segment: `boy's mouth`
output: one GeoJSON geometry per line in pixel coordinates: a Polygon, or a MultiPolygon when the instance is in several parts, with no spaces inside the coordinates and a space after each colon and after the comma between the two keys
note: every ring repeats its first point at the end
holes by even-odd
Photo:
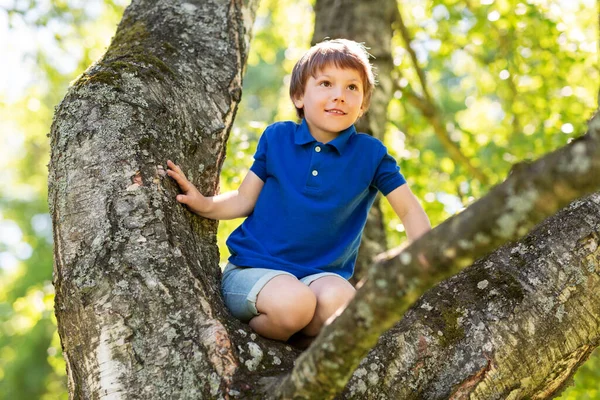
{"type": "Polygon", "coordinates": [[[346,113],[341,110],[337,109],[326,109],[325,111],[329,113],[331,113],[339,115],[346,115],[346,113]]]}

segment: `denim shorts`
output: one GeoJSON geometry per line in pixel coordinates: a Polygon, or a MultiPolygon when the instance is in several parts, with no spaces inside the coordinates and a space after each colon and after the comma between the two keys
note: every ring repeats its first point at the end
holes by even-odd
{"type": "MultiPolygon", "coordinates": [[[[256,304],[258,294],[267,283],[276,276],[283,275],[295,276],[285,271],[269,269],[249,267],[239,267],[229,263],[223,271],[221,289],[225,304],[234,317],[244,322],[248,321],[259,314],[256,304]]],[[[303,277],[300,281],[308,286],[315,280],[325,276],[336,276],[343,279],[340,275],[328,272],[324,272],[303,277]]]]}

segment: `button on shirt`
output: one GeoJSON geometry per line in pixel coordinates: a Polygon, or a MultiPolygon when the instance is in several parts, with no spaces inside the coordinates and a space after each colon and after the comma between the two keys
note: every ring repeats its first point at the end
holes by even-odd
{"type": "Polygon", "coordinates": [[[253,211],[226,241],[231,254],[229,261],[236,266],[265,268],[287,271],[299,278],[321,272],[335,272],[348,280],[352,275],[362,233],[368,213],[378,191],[386,195],[406,182],[395,161],[381,142],[367,134],[357,133],[353,125],[343,131],[333,140],[325,144],[316,141],[310,133],[305,119],[300,125],[290,121],[274,123],[267,128],[259,140],[252,170],[264,183],[253,211]]]}

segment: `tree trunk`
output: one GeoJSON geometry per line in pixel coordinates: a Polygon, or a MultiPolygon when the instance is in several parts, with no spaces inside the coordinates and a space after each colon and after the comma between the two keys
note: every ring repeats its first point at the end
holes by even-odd
{"type": "Polygon", "coordinates": [[[50,208],[53,218],[55,249],[56,316],[67,366],[69,392],[73,398],[199,398],[226,394],[237,368],[237,355],[222,321],[227,319],[219,293],[218,251],[215,238],[217,222],[191,217],[188,211],[174,202],[175,184],[165,177],[163,166],[168,158],[178,162],[191,180],[206,194],[215,193],[225,152],[225,145],[241,94],[241,82],[257,1],[203,1],[199,2],[134,0],[126,11],[106,55],[75,82],[57,110],[51,130],[52,150],[49,183],[50,208]]]}
{"type": "MultiPolygon", "coordinates": [[[[49,192],[55,243],[56,314],[67,370],[71,398],[171,399],[276,397],[289,381],[298,380],[291,397],[322,398],[340,393],[347,398],[464,398],[471,392],[478,398],[549,398],[598,343],[599,208],[598,195],[578,202],[513,247],[504,248],[428,293],[410,310],[404,319],[377,341],[383,326],[390,326],[426,285],[464,265],[497,242],[494,231],[506,240],[520,236],[529,225],[579,194],[599,185],[597,125],[585,140],[574,142],[557,156],[517,170],[512,181],[490,195],[497,221],[478,203],[413,244],[405,252],[372,268],[356,300],[298,360],[299,350],[259,337],[227,313],[220,298],[216,222],[197,217],[175,202],[176,185],[164,176],[163,163],[171,157],[206,195],[216,191],[226,140],[241,92],[241,79],[256,3],[132,1],[105,56],[78,79],[57,109],[51,132],[49,192]],[[357,341],[361,351],[375,346],[350,377],[359,359],[338,361],[337,356],[325,360],[312,357],[339,346],[340,338],[363,335],[363,327],[368,327],[375,341],[357,341]],[[335,367],[351,371],[336,382],[325,381],[333,390],[309,390],[317,371],[335,367]],[[346,328],[342,325],[355,315],[365,320],[346,328]],[[541,171],[557,179],[531,179],[541,171]],[[403,301],[399,312],[390,314],[398,297],[403,301]],[[526,196],[539,186],[536,201],[526,196]],[[577,164],[563,163],[576,157],[577,164]]],[[[338,379],[334,373],[324,379],[338,379]]]]}
{"type": "MultiPolygon", "coordinates": [[[[393,34],[392,24],[396,21],[398,3],[393,0],[317,0],[315,7],[315,27],[312,42],[314,44],[327,38],[342,38],[351,39],[368,46],[370,54],[375,57],[371,60],[375,69],[377,84],[371,100],[371,105],[368,112],[357,122],[357,130],[372,135],[382,141],[386,130],[388,105],[392,98],[394,89],[392,77],[393,62],[391,52],[391,42],[393,34]]],[[[385,228],[380,204],[381,196],[377,197],[369,213],[367,223],[365,227],[353,278],[353,283],[357,282],[366,275],[366,270],[375,256],[387,250],[385,228]]]]}

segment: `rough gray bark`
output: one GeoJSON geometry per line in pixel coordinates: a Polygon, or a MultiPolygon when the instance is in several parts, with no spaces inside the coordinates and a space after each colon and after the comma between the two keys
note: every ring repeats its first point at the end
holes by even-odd
{"type": "MultiPolygon", "coordinates": [[[[50,206],[54,226],[56,310],[72,398],[265,398],[291,369],[299,352],[286,345],[257,337],[249,328],[228,316],[219,294],[218,252],[215,239],[216,223],[196,217],[175,202],[176,184],[165,178],[162,166],[168,157],[180,163],[189,178],[207,194],[216,191],[225,144],[239,98],[249,30],[257,4],[209,2],[132,2],[105,57],[74,84],[57,110],[51,131],[52,151],[49,182],[50,206]]],[[[540,357],[550,357],[543,365],[577,365],[597,343],[598,307],[588,302],[589,316],[579,314],[570,299],[594,299],[598,269],[598,238],[588,232],[599,224],[589,214],[598,210],[592,202],[577,217],[557,216],[558,223],[572,240],[563,242],[564,258],[588,267],[587,281],[558,261],[555,281],[536,268],[535,259],[553,259],[562,239],[553,248],[543,238],[520,242],[528,249],[539,248],[539,256],[518,260],[527,267],[526,275],[507,277],[486,262],[475,275],[461,275],[440,288],[490,290],[481,302],[465,294],[464,303],[445,295],[422,300],[403,322],[383,337],[355,373],[342,396],[363,398],[366,384],[375,398],[395,398],[418,384],[422,398],[444,398],[453,391],[458,399],[471,388],[535,386],[552,371],[522,371],[515,364],[532,365],[540,357]],[[557,344],[561,332],[535,324],[548,320],[543,307],[581,333],[573,343],[521,353],[523,334],[504,330],[523,323],[528,332],[547,332],[546,340],[557,344]],[[541,312],[534,317],[524,301],[529,298],[542,302],[541,312]],[[481,343],[487,353],[465,352],[481,343]],[[491,356],[490,369],[481,371],[485,356],[491,356]],[[481,328],[479,321],[487,322],[498,334],[481,328]],[[507,345],[515,337],[518,345],[513,352],[507,345]],[[456,304],[456,314],[443,312],[456,304]]],[[[483,251],[484,235],[494,238],[485,226],[490,213],[474,206],[446,224],[448,231],[436,230],[394,259],[381,261],[386,268],[375,268],[354,303],[297,362],[300,367],[289,376],[301,382],[293,396],[322,398],[323,392],[302,384],[322,373],[324,367],[349,370],[342,381],[320,380],[341,391],[353,369],[335,353],[310,365],[326,349],[341,349],[346,333],[363,334],[367,326],[371,344],[357,343],[361,352],[376,344],[380,324],[390,326],[432,280],[463,266],[483,251]],[[385,315],[390,306],[376,306],[408,292],[395,316],[385,315]],[[352,325],[346,325],[352,313],[363,319],[352,325]],[[429,261],[430,269],[420,275],[423,260],[429,261]],[[446,239],[458,240],[455,245],[443,248],[446,239]],[[408,280],[412,273],[421,280],[408,280]]],[[[599,147],[585,140],[574,142],[567,151],[578,160],[573,164],[548,160],[554,175],[571,173],[574,179],[552,180],[550,195],[532,195],[530,186],[513,186],[513,194],[496,191],[492,200],[509,208],[496,222],[502,236],[521,235],[532,223],[518,223],[534,203],[542,209],[536,220],[572,198],[588,178],[598,180],[598,160],[588,155],[599,147]]],[[[514,172],[531,178],[537,166],[514,172]]],[[[530,397],[525,390],[512,397],[530,397]]]]}
{"type": "MultiPolygon", "coordinates": [[[[313,44],[328,38],[343,38],[355,40],[368,46],[370,55],[374,56],[372,62],[376,73],[377,85],[372,97],[370,109],[357,123],[357,130],[372,135],[382,141],[386,130],[388,105],[392,98],[395,85],[392,78],[393,62],[391,52],[391,42],[393,34],[392,24],[397,20],[398,4],[393,0],[317,0],[315,6],[315,27],[312,42],[313,44]]],[[[358,282],[366,273],[368,266],[372,264],[373,257],[387,250],[385,230],[380,203],[381,197],[378,195],[369,214],[367,223],[365,227],[353,278],[354,283],[358,282]]]]}

